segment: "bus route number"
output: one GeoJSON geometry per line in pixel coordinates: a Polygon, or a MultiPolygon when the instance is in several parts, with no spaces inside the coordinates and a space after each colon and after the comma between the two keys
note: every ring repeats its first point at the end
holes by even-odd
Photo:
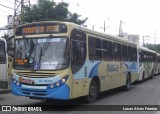
{"type": "Polygon", "coordinates": [[[49,32],[59,32],[59,25],[54,25],[56,26],[47,26],[46,31],[49,32]]]}

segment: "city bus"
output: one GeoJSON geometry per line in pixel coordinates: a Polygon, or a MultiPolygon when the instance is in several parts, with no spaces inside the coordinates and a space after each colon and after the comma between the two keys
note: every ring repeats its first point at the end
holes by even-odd
{"type": "Polygon", "coordinates": [[[145,47],[138,47],[139,57],[138,64],[139,62],[139,69],[138,73],[139,71],[139,76],[138,81],[144,82],[143,81],[147,78],[153,78],[154,74],[156,74],[156,65],[157,67],[156,63],[157,65],[156,60],[156,52],[145,47]]]}
{"type": "Polygon", "coordinates": [[[124,87],[124,89],[128,90],[131,88],[131,84],[138,79],[137,47],[137,44],[133,43],[111,35],[108,35],[88,29],[82,26],[67,22],[46,21],[48,22],[37,22],[21,25],[16,28],[15,33],[15,47],[13,61],[12,93],[15,95],[26,96],[30,98],[49,99],[56,99],[67,100],[75,98],[84,96],[87,102],[94,102],[101,92],[119,87],[124,87]]]}
{"type": "Polygon", "coordinates": [[[155,75],[156,75],[160,74],[160,54],[158,53],[156,53],[156,70],[155,75]]]}
{"type": "Polygon", "coordinates": [[[8,71],[7,73],[8,67],[8,59],[7,50],[7,46],[6,42],[4,38],[0,38],[0,89],[7,89],[8,87],[8,71]]]}

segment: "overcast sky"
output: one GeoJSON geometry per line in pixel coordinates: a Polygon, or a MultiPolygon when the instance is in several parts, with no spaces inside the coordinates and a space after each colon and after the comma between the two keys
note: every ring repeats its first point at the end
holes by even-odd
{"type": "MultiPolygon", "coordinates": [[[[123,32],[126,32],[131,34],[140,35],[140,36],[142,40],[142,36],[146,35],[151,37],[146,38],[145,41],[147,43],[152,42],[150,43],[154,43],[154,39],[156,36],[156,44],[160,43],[160,1],[158,0],[63,0],[65,2],[69,3],[69,9],[72,13],[75,12],[83,16],[81,17],[83,18],[87,17],[89,18],[87,22],[86,23],[87,26],[92,29],[94,24],[94,27],[95,30],[103,32],[103,29],[100,28],[103,27],[104,21],[106,22],[106,33],[109,34],[116,35],[118,34],[120,21],[121,19],[123,22],[123,32]]],[[[7,23],[7,15],[13,15],[13,10],[0,6],[0,27],[5,26],[7,23]]],[[[1,4],[14,8],[14,0],[0,0],[0,4],[1,4]]],[[[31,0],[31,3],[36,3],[37,0],[31,0]]],[[[54,0],[57,2],[61,2],[62,0],[54,0]]],[[[0,33],[2,34],[2,30],[0,33]]]]}

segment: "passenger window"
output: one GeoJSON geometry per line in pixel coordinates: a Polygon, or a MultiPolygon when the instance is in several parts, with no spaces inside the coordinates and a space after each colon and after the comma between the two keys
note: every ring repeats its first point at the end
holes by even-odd
{"type": "Polygon", "coordinates": [[[104,40],[103,43],[103,60],[110,61],[114,60],[113,59],[113,55],[112,46],[112,42],[104,40]]]}
{"type": "Polygon", "coordinates": [[[128,61],[132,61],[133,60],[132,53],[132,47],[128,46],[128,61]]]}
{"type": "Polygon", "coordinates": [[[0,63],[6,63],[6,56],[5,47],[5,43],[1,41],[0,42],[0,63]]]}
{"type": "Polygon", "coordinates": [[[137,49],[136,48],[132,48],[132,53],[133,51],[132,55],[133,53],[132,58],[133,56],[133,61],[136,62],[137,60],[137,49]]]}
{"type": "Polygon", "coordinates": [[[89,59],[92,60],[102,60],[102,52],[101,39],[95,38],[93,37],[89,37],[89,59]]]}
{"type": "Polygon", "coordinates": [[[127,61],[128,56],[127,51],[127,46],[126,45],[122,45],[122,59],[123,61],[127,61]]]}
{"type": "Polygon", "coordinates": [[[114,61],[120,61],[121,59],[121,45],[117,43],[114,43],[113,47],[114,57],[114,61]]]}

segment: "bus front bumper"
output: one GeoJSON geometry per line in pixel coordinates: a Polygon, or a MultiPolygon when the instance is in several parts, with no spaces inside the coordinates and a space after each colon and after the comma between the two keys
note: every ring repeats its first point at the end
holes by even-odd
{"type": "Polygon", "coordinates": [[[21,86],[16,85],[12,80],[12,94],[20,96],[24,96],[29,97],[43,99],[59,99],[66,100],[70,99],[70,90],[68,85],[66,84],[64,84],[61,86],[54,88],[51,89],[51,88],[48,89],[41,86],[36,86],[22,85],[21,83],[21,86]]]}

